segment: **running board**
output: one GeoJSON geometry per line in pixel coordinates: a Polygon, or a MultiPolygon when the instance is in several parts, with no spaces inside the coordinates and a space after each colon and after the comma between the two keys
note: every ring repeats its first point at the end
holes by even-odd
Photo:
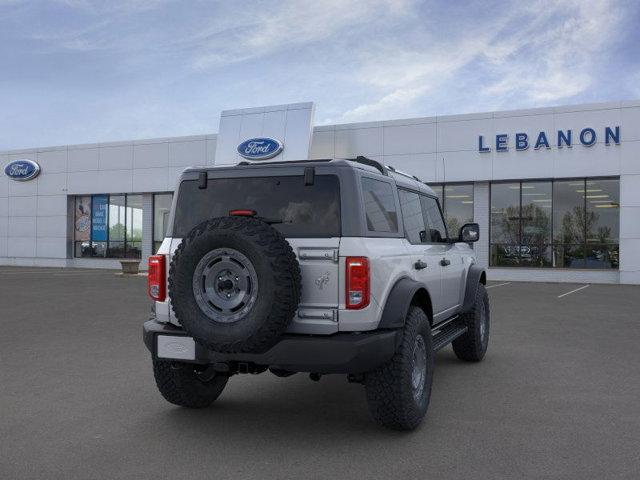
{"type": "Polygon", "coordinates": [[[467,330],[467,326],[460,326],[456,321],[447,325],[442,329],[437,332],[432,338],[434,352],[443,348],[449,344],[454,340],[465,333],[467,330]]]}

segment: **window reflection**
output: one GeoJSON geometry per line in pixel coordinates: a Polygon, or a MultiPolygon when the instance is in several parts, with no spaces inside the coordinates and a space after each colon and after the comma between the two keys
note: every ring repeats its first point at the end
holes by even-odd
{"type": "Polygon", "coordinates": [[[460,229],[464,224],[473,222],[474,216],[474,187],[473,183],[468,183],[464,184],[439,184],[431,186],[438,198],[440,204],[442,208],[449,236],[457,237],[460,229]]]}
{"type": "Polygon", "coordinates": [[[143,197],[139,194],[101,195],[79,196],[75,198],[75,219],[74,240],[75,244],[74,255],[78,257],[85,256],[109,258],[141,258],[142,240],[143,197]]]}
{"type": "Polygon", "coordinates": [[[521,234],[520,265],[529,266],[541,267],[550,266],[552,262],[552,252],[551,248],[552,238],[552,184],[549,180],[545,182],[523,182],[520,187],[521,203],[521,234]]]}
{"type": "Polygon", "coordinates": [[[172,202],[173,194],[169,193],[164,193],[162,194],[154,194],[153,203],[154,203],[153,224],[154,253],[157,252],[166,234],[168,225],[168,220],[172,202]]]}
{"type": "Polygon", "coordinates": [[[142,201],[143,203],[142,195],[127,195],[126,200],[126,256],[129,258],[141,258],[142,242],[142,231],[143,227],[142,223],[143,207],[142,201]]]}
{"type": "Polygon", "coordinates": [[[619,179],[576,179],[557,181],[532,181],[491,184],[491,214],[490,261],[492,266],[518,266],[603,269],[618,268],[619,218],[619,179]]]}

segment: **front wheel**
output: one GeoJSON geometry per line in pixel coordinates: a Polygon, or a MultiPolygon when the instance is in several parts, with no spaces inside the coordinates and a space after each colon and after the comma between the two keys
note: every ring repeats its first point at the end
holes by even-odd
{"type": "Polygon", "coordinates": [[[383,426],[397,430],[413,430],[420,424],[427,411],[430,398],[434,365],[431,330],[426,314],[418,307],[412,306],[409,310],[403,331],[402,343],[390,361],[377,369],[365,375],[365,390],[370,411],[376,422],[383,426]]]}
{"type": "Polygon", "coordinates": [[[164,398],[169,402],[176,405],[189,408],[204,408],[209,406],[219,397],[226,385],[228,376],[216,375],[212,378],[202,373],[202,366],[181,362],[158,361],[154,360],[153,365],[154,375],[158,389],[164,398]]]}
{"type": "Polygon", "coordinates": [[[459,359],[471,362],[478,362],[482,360],[486,353],[488,346],[490,327],[490,312],[488,295],[484,285],[479,284],[477,288],[475,301],[472,310],[462,315],[462,319],[467,327],[467,332],[453,341],[452,345],[455,353],[459,359]]]}

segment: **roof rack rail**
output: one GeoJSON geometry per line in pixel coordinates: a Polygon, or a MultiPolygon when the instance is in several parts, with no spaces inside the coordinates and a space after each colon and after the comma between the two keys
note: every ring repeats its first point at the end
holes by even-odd
{"type": "Polygon", "coordinates": [[[243,160],[236,164],[236,166],[264,165],[266,164],[270,165],[277,164],[302,163],[321,162],[329,162],[333,160],[329,158],[322,159],[313,159],[293,160],[283,161],[285,160],[277,161],[267,161],[263,162],[257,161],[251,162],[243,160]]]}
{"type": "Polygon", "coordinates": [[[403,171],[399,170],[392,166],[386,164],[386,168],[397,174],[413,179],[419,182],[424,183],[420,178],[416,176],[403,171]]]}
{"type": "Polygon", "coordinates": [[[375,160],[362,156],[358,156],[355,158],[351,158],[347,159],[347,160],[366,165],[370,166],[379,170],[382,175],[388,176],[387,170],[385,166],[379,162],[375,160]]]}

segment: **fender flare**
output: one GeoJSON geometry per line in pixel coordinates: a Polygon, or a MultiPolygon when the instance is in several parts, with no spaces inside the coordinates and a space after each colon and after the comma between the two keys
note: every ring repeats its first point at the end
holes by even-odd
{"type": "Polygon", "coordinates": [[[390,291],[386,301],[378,328],[383,329],[387,329],[400,328],[404,326],[405,320],[412,300],[416,292],[421,289],[427,290],[424,285],[409,278],[405,277],[397,281],[390,291]]]}
{"type": "Polygon", "coordinates": [[[479,284],[486,284],[486,273],[484,269],[477,265],[471,265],[468,272],[466,282],[465,295],[463,305],[461,311],[464,313],[470,311],[473,307],[475,301],[477,289],[479,284]]]}

